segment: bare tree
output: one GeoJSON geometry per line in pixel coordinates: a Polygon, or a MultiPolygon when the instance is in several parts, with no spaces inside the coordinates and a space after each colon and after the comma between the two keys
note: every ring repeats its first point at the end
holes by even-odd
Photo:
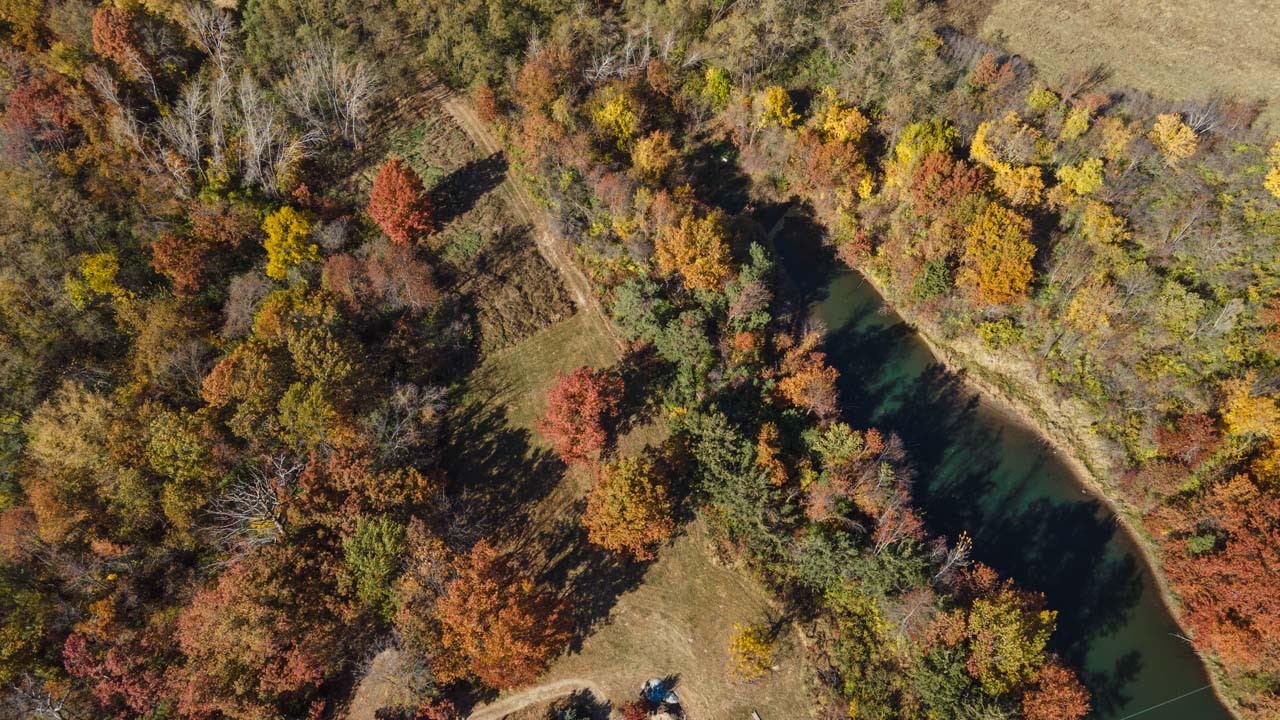
{"type": "Polygon", "coordinates": [[[935,546],[932,553],[934,561],[938,563],[938,569],[932,577],[934,583],[945,583],[958,570],[969,564],[972,547],[972,538],[966,533],[961,533],[955,544],[948,548],[944,540],[940,540],[935,546]]]}
{"type": "Polygon", "coordinates": [[[293,60],[291,73],[278,89],[290,110],[316,131],[335,133],[349,143],[357,145],[367,129],[368,118],[376,87],[373,74],[363,61],[347,61],[332,45],[317,42],[293,60]]]}
{"type": "Polygon", "coordinates": [[[125,145],[139,152],[144,152],[142,126],[132,111],[124,102],[120,94],[118,86],[111,74],[99,65],[91,64],[84,69],[83,77],[95,90],[100,100],[107,108],[106,124],[112,133],[117,144],[125,145]]]}
{"type": "Polygon", "coordinates": [[[256,468],[211,504],[209,515],[217,522],[209,530],[215,540],[230,550],[242,552],[274,543],[284,531],[279,512],[280,503],[292,493],[298,476],[305,467],[304,463],[291,461],[283,456],[276,456],[267,459],[264,467],[256,468]]]}
{"type": "Polygon", "coordinates": [[[182,187],[188,186],[192,172],[199,173],[203,168],[203,150],[207,124],[211,111],[202,82],[197,77],[186,84],[171,111],[159,121],[159,134],[168,144],[174,155],[166,165],[182,187]]]}
{"type": "Polygon", "coordinates": [[[621,47],[614,51],[600,54],[584,71],[584,77],[589,81],[595,83],[614,77],[623,78],[629,77],[644,71],[652,57],[652,42],[647,30],[642,37],[629,35],[621,47]]]}
{"type": "Polygon", "coordinates": [[[229,75],[235,62],[235,42],[238,31],[236,24],[230,13],[204,2],[190,2],[184,9],[184,25],[190,39],[198,48],[213,60],[219,72],[224,75],[229,75]]]}
{"type": "Polygon", "coordinates": [[[385,457],[394,457],[406,453],[423,442],[425,432],[434,426],[445,406],[445,390],[438,387],[426,387],[405,383],[397,386],[383,408],[370,417],[371,435],[377,438],[379,451],[385,457]]]}
{"type": "Polygon", "coordinates": [[[29,674],[23,674],[12,683],[0,696],[0,716],[20,718],[38,718],[44,720],[76,720],[83,716],[78,712],[73,711],[70,701],[77,688],[77,684],[73,682],[52,684],[40,680],[29,674]]]}
{"type": "Polygon", "coordinates": [[[299,137],[291,133],[282,114],[248,73],[241,74],[237,95],[242,133],[241,154],[241,173],[247,182],[254,183],[271,193],[280,191],[280,183],[302,159],[306,158],[321,138],[320,132],[314,130],[299,137]]]}

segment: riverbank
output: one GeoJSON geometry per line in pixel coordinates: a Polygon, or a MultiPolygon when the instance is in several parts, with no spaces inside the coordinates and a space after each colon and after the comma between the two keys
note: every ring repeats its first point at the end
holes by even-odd
{"type": "MultiPolygon", "coordinates": [[[[1069,471],[1082,490],[1102,503],[1116,520],[1139,554],[1166,610],[1184,637],[1191,637],[1180,615],[1178,604],[1165,578],[1153,540],[1141,525],[1141,514],[1123,499],[1109,479],[1119,476],[1124,462],[1118,451],[1093,432],[1088,411],[1074,400],[1057,398],[1045,384],[1037,380],[1034,367],[1025,360],[998,356],[974,339],[951,341],[942,338],[932,324],[904,311],[880,281],[870,274],[855,270],[889,308],[910,326],[940,364],[963,377],[966,384],[976,390],[982,402],[990,409],[1033,432],[1047,443],[1069,471]]],[[[1226,692],[1221,668],[1193,646],[1218,701],[1234,717],[1239,717],[1234,703],[1226,692]]]]}

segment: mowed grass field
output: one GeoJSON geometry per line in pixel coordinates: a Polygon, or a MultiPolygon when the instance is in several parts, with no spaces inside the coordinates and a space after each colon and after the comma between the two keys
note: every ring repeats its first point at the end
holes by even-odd
{"type": "Polygon", "coordinates": [[[979,28],[981,37],[1033,61],[1054,82],[1073,70],[1101,65],[1111,73],[1109,85],[1133,87],[1167,100],[1202,100],[1215,91],[1237,99],[1260,99],[1269,103],[1262,120],[1274,131],[1280,131],[1280,0],[1008,0],[996,0],[979,28]]]}
{"type": "Polygon", "coordinates": [[[766,591],[744,571],[713,563],[710,546],[700,521],[693,522],[668,546],[663,548],[637,587],[621,595],[605,620],[586,638],[578,652],[565,655],[551,667],[546,679],[588,678],[604,689],[615,704],[637,699],[642,682],[652,677],[678,676],[676,689],[690,717],[699,720],[748,720],[755,709],[764,720],[799,720],[812,717],[800,636],[789,623],[780,625],[775,670],[763,678],[747,683],[730,675],[728,647],[735,623],[749,624],[773,619],[771,605],[766,591]]]}
{"type": "Polygon", "coordinates": [[[472,400],[501,405],[505,408],[507,421],[512,425],[532,430],[537,417],[545,411],[547,391],[555,381],[557,373],[565,373],[584,365],[601,368],[613,365],[619,358],[617,347],[600,321],[590,313],[580,311],[568,318],[540,331],[519,343],[488,355],[469,380],[466,395],[472,400]]]}

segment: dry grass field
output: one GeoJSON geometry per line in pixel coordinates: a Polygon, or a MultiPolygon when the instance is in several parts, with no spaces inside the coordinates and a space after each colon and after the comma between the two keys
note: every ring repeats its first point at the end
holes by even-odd
{"type": "MultiPolygon", "coordinates": [[[[1110,74],[1109,84],[1139,89],[1166,100],[1203,99],[1216,91],[1234,99],[1263,100],[1269,104],[1263,118],[1273,131],[1280,128],[1280,0],[1141,0],[1133,3],[1114,0],[995,0],[984,17],[973,17],[979,36],[1033,61],[1053,81],[1074,70],[1102,65],[1110,74]]],[[[988,5],[989,0],[967,5],[988,5]]]]}

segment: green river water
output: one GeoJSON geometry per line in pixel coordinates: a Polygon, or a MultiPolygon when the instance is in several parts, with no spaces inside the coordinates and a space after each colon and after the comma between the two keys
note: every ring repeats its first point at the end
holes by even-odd
{"type": "Polygon", "coordinates": [[[1028,589],[1043,592],[1059,616],[1051,648],[1079,670],[1093,695],[1093,717],[1108,720],[1140,717],[1146,720],[1224,720],[1230,717],[1209,688],[1205,669],[1172,620],[1133,541],[1101,502],[1092,497],[1039,434],[985,402],[959,377],[945,370],[910,326],[897,316],[863,277],[851,271],[825,272],[837,264],[811,247],[803,248],[790,226],[776,241],[789,275],[828,332],[826,347],[831,363],[841,371],[840,389],[846,417],[855,424],[870,425],[900,435],[917,474],[913,490],[931,531],[953,537],[966,530],[974,540],[974,557],[1028,589]]]}

